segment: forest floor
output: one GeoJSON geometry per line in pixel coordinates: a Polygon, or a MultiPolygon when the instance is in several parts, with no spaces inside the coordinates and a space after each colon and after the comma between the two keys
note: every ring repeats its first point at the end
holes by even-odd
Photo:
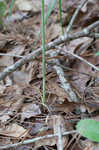
{"type": "MultiPolygon", "coordinates": [[[[99,50],[99,0],[86,0],[86,3],[79,9],[84,0],[81,1],[77,0],[66,0],[62,1],[62,24],[64,31],[63,35],[60,21],[58,4],[56,5],[48,19],[46,25],[45,34],[46,44],[46,102],[44,106],[42,103],[42,51],[41,44],[42,46],[41,37],[41,0],[16,0],[13,6],[13,10],[10,16],[8,18],[10,2],[7,3],[8,7],[5,14],[3,22],[3,27],[0,28],[0,149],[15,150],[39,150],[37,149],[50,150],[62,149],[69,150],[99,150],[99,144],[89,140],[76,133],[76,123],[82,119],[89,118],[99,121],[99,58],[98,54],[99,50]],[[78,9],[78,13],[70,29],[70,21],[73,20],[73,15],[78,9]],[[61,137],[63,133],[65,136],[61,137]]],[[[45,15],[46,17],[49,0],[45,0],[45,15]]]]}

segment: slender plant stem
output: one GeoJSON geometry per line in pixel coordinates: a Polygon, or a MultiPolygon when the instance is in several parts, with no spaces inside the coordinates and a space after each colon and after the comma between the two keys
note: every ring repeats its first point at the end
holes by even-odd
{"type": "Polygon", "coordinates": [[[9,12],[8,16],[10,17],[12,13],[13,8],[15,1],[16,0],[11,0],[11,3],[9,7],[9,12]]]}
{"type": "Polygon", "coordinates": [[[62,34],[64,34],[64,32],[62,24],[62,9],[61,4],[61,0],[59,0],[59,9],[60,21],[61,26],[62,30],[62,34]]]}
{"type": "Polygon", "coordinates": [[[45,26],[44,13],[44,0],[42,0],[42,8],[41,12],[42,26],[42,67],[43,81],[43,85],[42,98],[42,103],[45,104],[45,93],[46,95],[45,90],[45,79],[46,81],[45,76],[46,69],[45,60],[45,26]]]}

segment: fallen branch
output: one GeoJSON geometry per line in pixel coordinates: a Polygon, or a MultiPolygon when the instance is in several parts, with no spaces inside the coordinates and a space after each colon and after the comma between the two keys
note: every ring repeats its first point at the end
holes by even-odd
{"type": "MultiPolygon", "coordinates": [[[[65,91],[68,97],[68,101],[73,102],[78,102],[79,100],[74,92],[71,87],[68,81],[64,76],[65,76],[64,73],[63,69],[61,67],[59,60],[55,59],[51,60],[50,62],[52,65],[58,76],[60,80],[61,86],[65,91]]],[[[60,51],[62,51],[62,50],[59,46],[55,47],[59,49],[58,50],[50,52],[49,54],[52,58],[53,57],[57,56],[60,51]]]]}
{"type": "MultiPolygon", "coordinates": [[[[93,29],[99,25],[99,21],[96,21],[96,22],[90,25],[86,28],[79,32],[71,34],[66,34],[62,36],[61,36],[57,39],[52,42],[48,43],[45,47],[47,51],[48,50],[54,48],[55,48],[55,46],[59,45],[67,41],[68,41],[82,37],[91,37],[95,38],[93,37],[99,38],[99,34],[91,33],[90,33],[92,29],[93,29]]],[[[37,56],[41,54],[42,48],[40,48],[36,50],[26,56],[25,56],[20,60],[16,62],[16,63],[9,67],[5,69],[4,70],[1,74],[0,72],[0,80],[4,79],[4,78],[12,72],[13,72],[26,63],[30,62],[31,61],[37,57],[37,56]]]]}
{"type": "MultiPolygon", "coordinates": [[[[23,141],[18,143],[5,145],[4,146],[0,146],[0,149],[3,150],[1,149],[6,149],[20,146],[21,145],[29,144],[35,142],[39,140],[48,139],[46,138],[51,138],[59,136],[58,133],[56,134],[54,134],[42,136],[36,138],[23,141]]],[[[77,131],[73,130],[74,131],[70,131],[62,133],[62,136],[65,136],[69,134],[77,133],[77,131]]]]}

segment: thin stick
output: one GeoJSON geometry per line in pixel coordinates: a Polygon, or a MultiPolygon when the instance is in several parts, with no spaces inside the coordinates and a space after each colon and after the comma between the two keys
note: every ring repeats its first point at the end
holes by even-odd
{"type": "Polygon", "coordinates": [[[62,135],[61,127],[62,126],[58,125],[58,140],[59,150],[63,150],[62,135]]]}
{"type": "MultiPolygon", "coordinates": [[[[69,54],[70,54],[75,57],[87,64],[96,70],[99,71],[99,68],[94,65],[83,58],[69,51],[64,51],[69,54]]],[[[62,50],[63,49],[59,46],[57,46],[55,47],[62,50]]]]}
{"type": "MultiPolygon", "coordinates": [[[[46,135],[41,137],[41,136],[33,139],[25,140],[25,141],[13,144],[3,145],[5,146],[0,146],[0,149],[3,150],[1,149],[6,149],[20,146],[21,145],[28,144],[41,140],[49,138],[57,137],[58,136],[58,132],[57,134],[46,135]]],[[[69,134],[77,133],[77,131],[75,130],[71,130],[73,131],[70,131],[62,133],[62,136],[65,136],[69,134]]]]}
{"type": "Polygon", "coordinates": [[[75,57],[87,64],[96,70],[99,71],[99,68],[94,65],[83,58],[75,54],[68,51],[65,52],[69,54],[70,54],[75,57]]]}
{"type": "Polygon", "coordinates": [[[66,29],[66,33],[68,33],[70,30],[78,14],[80,10],[88,0],[82,0],[81,4],[79,5],[74,14],[72,17],[72,18],[69,24],[66,29]]]}
{"type": "MultiPolygon", "coordinates": [[[[78,102],[79,100],[76,95],[74,91],[72,90],[71,86],[68,81],[65,77],[64,72],[60,65],[59,61],[56,59],[54,59],[50,61],[53,65],[53,67],[57,74],[59,78],[61,85],[62,88],[64,89],[68,96],[68,99],[71,103],[71,101],[74,102],[78,102]]],[[[58,49],[57,51],[52,51],[50,54],[50,56],[57,56],[59,52],[60,51],[63,49],[59,48],[59,45],[58,47],[57,45],[58,49]]]]}

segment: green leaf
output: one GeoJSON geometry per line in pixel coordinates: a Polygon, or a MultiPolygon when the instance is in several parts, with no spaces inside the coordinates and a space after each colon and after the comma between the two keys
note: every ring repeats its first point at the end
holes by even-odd
{"type": "Polygon", "coordinates": [[[95,142],[99,142],[99,122],[95,120],[88,119],[84,119],[84,120],[79,121],[76,127],[77,131],[83,136],[95,142]]]}

